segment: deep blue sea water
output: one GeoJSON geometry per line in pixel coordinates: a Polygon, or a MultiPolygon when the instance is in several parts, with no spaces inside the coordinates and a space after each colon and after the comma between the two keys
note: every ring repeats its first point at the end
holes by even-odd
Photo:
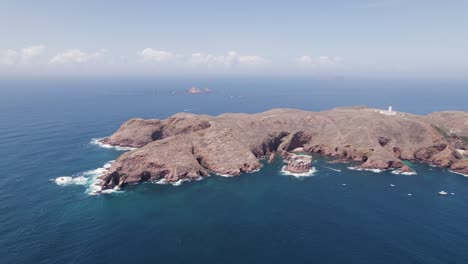
{"type": "Polygon", "coordinates": [[[149,184],[131,186],[122,193],[95,196],[89,195],[83,185],[58,186],[52,179],[61,176],[90,176],[85,172],[99,168],[123,152],[90,144],[91,139],[110,135],[126,120],[133,117],[164,118],[181,111],[216,115],[225,112],[257,112],[279,107],[320,110],[349,105],[365,105],[384,108],[390,103],[398,110],[421,114],[442,110],[468,110],[468,82],[448,82],[344,80],[275,79],[257,78],[189,78],[183,79],[94,79],[0,80],[0,263],[343,263],[468,263],[468,178],[422,164],[412,164],[419,175],[411,176],[348,170],[349,164],[329,164],[325,158],[316,156],[314,177],[300,178],[281,175],[281,160],[265,166],[261,171],[232,178],[214,177],[177,186],[149,184]],[[185,95],[183,90],[193,85],[210,88],[214,93],[203,95],[185,95]],[[448,196],[437,196],[440,190],[456,193],[448,196]]]}

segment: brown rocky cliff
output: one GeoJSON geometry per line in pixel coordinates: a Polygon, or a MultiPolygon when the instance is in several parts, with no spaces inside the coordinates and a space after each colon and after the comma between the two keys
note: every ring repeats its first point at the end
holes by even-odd
{"type": "Polygon", "coordinates": [[[206,176],[209,172],[221,174],[236,175],[261,168],[260,159],[272,153],[282,153],[301,147],[306,151],[318,153],[346,160],[363,161],[362,167],[379,169],[400,168],[404,166],[402,160],[412,160],[417,159],[442,166],[450,166],[456,163],[461,155],[454,154],[455,150],[451,141],[423,116],[399,113],[395,116],[386,116],[375,109],[361,108],[341,108],[320,112],[311,112],[292,109],[276,109],[256,114],[224,114],[217,117],[182,113],[164,120],[150,120],[132,119],[104,142],[112,145],[139,147],[139,149],[125,153],[114,162],[109,171],[102,179],[102,188],[111,188],[117,185],[162,179],[173,181],[206,176]]]}
{"type": "Polygon", "coordinates": [[[458,161],[457,161],[452,164],[450,169],[456,172],[463,173],[461,174],[468,175],[468,160],[460,160],[458,161]]]}

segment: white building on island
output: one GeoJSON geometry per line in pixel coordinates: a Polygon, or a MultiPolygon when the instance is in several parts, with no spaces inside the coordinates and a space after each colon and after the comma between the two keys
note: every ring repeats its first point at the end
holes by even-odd
{"type": "Polygon", "coordinates": [[[394,110],[393,112],[392,105],[389,105],[389,106],[388,110],[381,110],[380,113],[386,115],[392,116],[396,115],[396,113],[394,110]]]}

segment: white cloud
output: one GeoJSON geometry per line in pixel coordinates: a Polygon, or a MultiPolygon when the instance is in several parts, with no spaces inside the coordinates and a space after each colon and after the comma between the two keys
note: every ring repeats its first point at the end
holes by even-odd
{"type": "Polygon", "coordinates": [[[50,64],[73,64],[98,63],[102,61],[103,57],[107,54],[107,50],[103,49],[97,52],[90,53],[84,52],[78,49],[70,49],[72,50],[67,50],[54,56],[50,61],[50,64]]]}
{"type": "Polygon", "coordinates": [[[146,48],[139,52],[140,60],[141,62],[146,63],[157,62],[155,63],[161,62],[165,62],[172,61],[177,58],[177,56],[171,52],[167,51],[154,49],[150,48],[146,48]]]}
{"type": "Polygon", "coordinates": [[[336,56],[331,57],[329,56],[322,56],[314,57],[306,55],[305,55],[296,59],[296,60],[300,65],[318,67],[325,67],[338,66],[342,65],[343,61],[343,58],[336,56]]]}
{"type": "Polygon", "coordinates": [[[8,50],[0,50],[0,64],[2,64],[11,65],[16,63],[18,56],[18,52],[15,52],[17,51],[10,49],[6,49],[8,50]]]}
{"type": "Polygon", "coordinates": [[[146,48],[138,53],[139,57],[139,62],[146,63],[167,63],[171,62],[179,65],[195,65],[218,66],[233,67],[239,65],[260,65],[269,63],[269,61],[259,56],[251,55],[247,56],[241,55],[234,51],[231,51],[224,55],[216,55],[205,53],[193,53],[189,56],[180,55],[169,51],[154,49],[150,48],[146,48]]]}
{"type": "Polygon", "coordinates": [[[38,46],[34,46],[23,48],[18,52],[18,51],[11,49],[4,50],[0,50],[0,64],[6,64],[10,65],[19,63],[24,64],[28,64],[33,62],[35,58],[36,58],[42,54],[45,49],[45,45],[36,45],[38,46]]]}
{"type": "Polygon", "coordinates": [[[309,56],[306,55],[302,56],[298,58],[297,59],[298,62],[303,65],[309,65],[313,63],[313,58],[310,56],[309,56]]]}
{"type": "Polygon", "coordinates": [[[215,65],[223,65],[227,67],[232,67],[238,65],[259,65],[268,64],[269,61],[259,56],[251,55],[247,56],[241,55],[234,51],[230,51],[225,55],[218,55],[218,56],[210,54],[200,53],[193,53],[188,60],[188,64],[201,65],[206,65],[210,66],[215,65]]]}
{"type": "Polygon", "coordinates": [[[44,52],[45,48],[45,46],[43,45],[38,45],[36,46],[35,46],[24,48],[21,51],[21,63],[28,63],[32,61],[35,58],[39,56],[44,52]]]}
{"type": "Polygon", "coordinates": [[[240,56],[238,59],[240,64],[249,65],[257,65],[268,64],[269,62],[268,60],[259,56],[240,56]]]}
{"type": "Polygon", "coordinates": [[[341,65],[343,61],[344,60],[340,57],[334,56],[336,57],[323,56],[319,56],[317,60],[317,63],[320,65],[341,65]]]}
{"type": "Polygon", "coordinates": [[[224,64],[228,64],[233,63],[228,59],[230,58],[226,58],[223,56],[215,56],[210,54],[200,53],[193,53],[189,59],[188,58],[188,63],[198,65],[203,65],[224,64]]]}

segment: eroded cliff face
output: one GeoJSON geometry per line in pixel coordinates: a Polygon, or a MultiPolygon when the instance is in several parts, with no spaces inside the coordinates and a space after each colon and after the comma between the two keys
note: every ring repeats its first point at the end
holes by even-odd
{"type": "Polygon", "coordinates": [[[278,109],[256,114],[225,114],[218,116],[197,115],[184,113],[175,115],[165,120],[153,120],[131,119],[114,134],[103,141],[108,144],[122,146],[138,147],[138,149],[125,153],[116,160],[102,180],[103,189],[150,180],[159,180],[174,181],[204,177],[211,172],[219,174],[234,175],[253,171],[262,167],[259,159],[277,153],[285,155],[289,151],[300,147],[309,152],[330,156],[342,160],[352,160],[362,162],[361,168],[378,169],[401,168],[408,170],[401,160],[418,160],[464,172],[467,166],[457,148],[466,148],[466,142],[449,136],[426,117],[402,113],[392,116],[383,115],[374,109],[364,108],[339,108],[321,112],[312,112],[290,109],[278,109]]]}

